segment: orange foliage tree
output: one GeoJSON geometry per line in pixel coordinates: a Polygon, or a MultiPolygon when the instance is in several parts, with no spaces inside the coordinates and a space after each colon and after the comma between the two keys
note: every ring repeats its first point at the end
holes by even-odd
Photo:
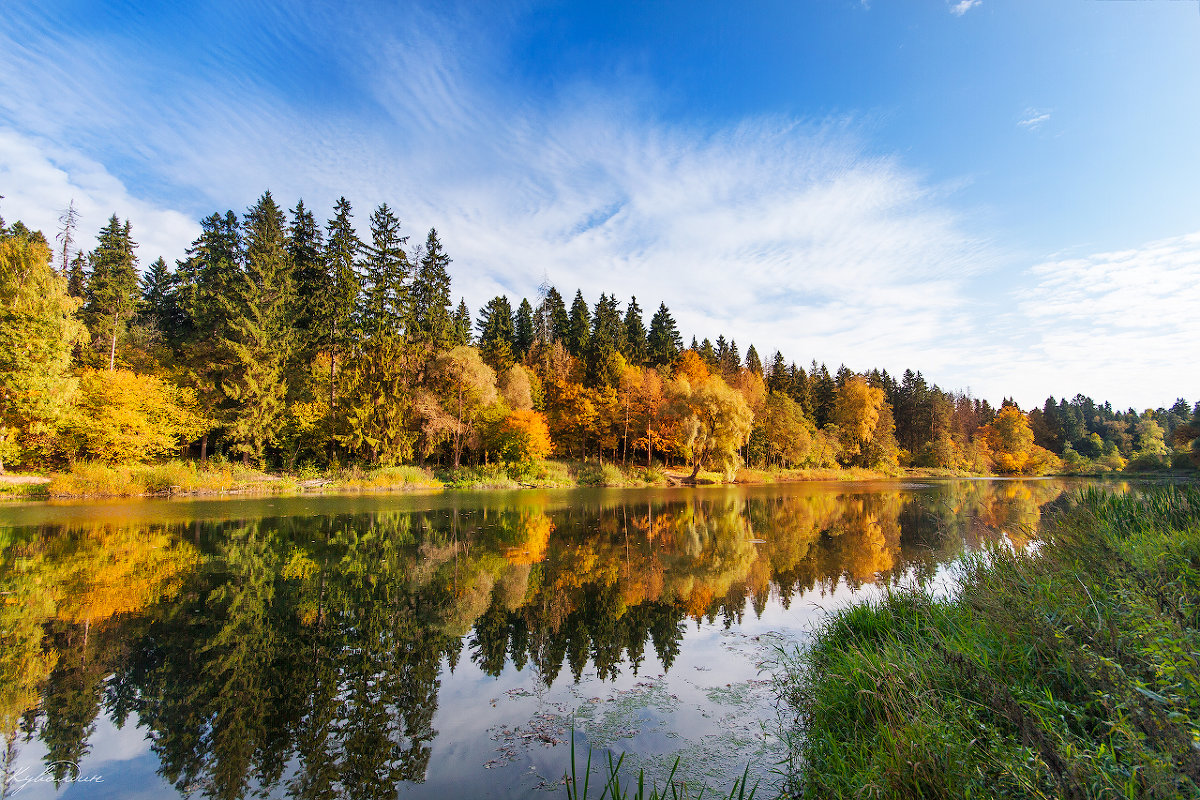
{"type": "Polygon", "coordinates": [[[527,462],[544,458],[551,453],[552,444],[546,420],[541,413],[528,409],[519,409],[510,412],[500,425],[498,451],[504,459],[514,462],[527,462]]]}

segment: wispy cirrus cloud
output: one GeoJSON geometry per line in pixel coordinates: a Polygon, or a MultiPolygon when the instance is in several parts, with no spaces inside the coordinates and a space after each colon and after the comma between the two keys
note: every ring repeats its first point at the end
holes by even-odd
{"type": "MultiPolygon", "coordinates": [[[[601,83],[564,85],[537,93],[513,87],[504,57],[504,11],[486,29],[475,20],[437,18],[415,11],[395,26],[359,7],[336,26],[318,16],[271,23],[249,19],[222,52],[201,55],[183,67],[165,52],[172,43],[141,47],[137,30],[98,39],[66,35],[54,24],[0,27],[0,189],[5,215],[51,230],[58,212],[73,196],[85,209],[83,229],[90,236],[111,212],[132,218],[144,258],[181,258],[201,216],[224,208],[244,209],[267,187],[288,206],[300,198],[323,215],[340,194],[354,201],[362,234],[370,207],[385,201],[398,210],[415,245],[435,225],[453,259],[454,290],[476,309],[496,293],[532,297],[544,274],[568,296],[578,287],[592,303],[602,291],[637,297],[647,315],[666,300],[686,337],[724,334],[767,355],[776,348],[801,364],[813,359],[857,368],[919,369],[943,386],[1035,398],[1066,372],[1038,367],[1045,354],[1023,329],[1055,331],[1023,296],[999,314],[971,286],[1013,262],[955,206],[954,187],[933,182],[897,157],[870,152],[855,120],[756,117],[725,125],[660,119],[654,86],[623,80],[618,91],[601,83]],[[322,87],[298,78],[310,57],[321,59],[313,80],[336,74],[337,85],[322,87]],[[259,61],[240,70],[228,61],[246,50],[259,61]]],[[[1001,280],[1000,297],[1015,287],[1001,280]]]]}
{"type": "MultiPolygon", "coordinates": [[[[88,50],[47,30],[0,56],[5,73],[60,75],[34,90],[54,99],[49,108],[13,94],[0,101],[20,128],[0,141],[0,162],[12,164],[50,136],[112,162],[126,177],[126,196],[150,197],[165,215],[180,210],[194,218],[224,207],[244,208],[267,186],[285,204],[301,196],[320,210],[342,193],[354,200],[363,220],[368,208],[384,200],[400,210],[416,242],[435,224],[455,261],[456,287],[476,309],[492,294],[532,295],[544,273],[566,293],[636,295],[648,312],[665,299],[687,336],[726,334],[766,352],[777,347],[796,360],[821,359],[861,366],[921,363],[934,370],[941,360],[930,341],[949,326],[964,324],[961,281],[990,262],[987,243],[966,231],[946,201],[947,191],[891,157],[867,154],[852,121],[752,118],[728,127],[661,122],[650,111],[653,98],[573,84],[535,102],[505,89],[498,79],[495,46],[471,33],[473,27],[430,20],[399,30],[375,29],[363,18],[343,38],[326,36],[324,54],[348,81],[354,107],[298,106],[252,76],[238,82],[205,72],[171,74],[172,94],[107,91],[105,87],[146,71],[145,56],[121,41],[94,42],[88,50]],[[102,116],[88,111],[97,96],[108,109],[102,116]],[[366,125],[362,109],[377,109],[366,125]]],[[[70,169],[27,202],[45,219],[73,193],[70,169]]],[[[178,238],[165,255],[180,257],[195,227],[153,223],[147,211],[133,202],[117,212],[178,238]]],[[[320,21],[284,29],[282,51],[301,47],[319,35],[320,21]]],[[[0,78],[0,89],[29,92],[15,80],[0,78]]],[[[42,151],[44,164],[66,163],[42,151]]]]}
{"type": "Polygon", "coordinates": [[[1197,343],[1200,335],[1200,232],[1152,242],[1126,250],[1050,260],[1030,268],[1028,285],[1013,292],[1016,307],[1002,338],[1010,343],[1014,366],[1057,396],[1082,392],[1113,401],[1119,407],[1135,406],[1140,410],[1150,397],[1166,403],[1181,395],[1193,400],[1200,396],[1200,373],[1195,368],[1197,343]]]}
{"type": "Polygon", "coordinates": [[[1018,127],[1031,131],[1035,131],[1041,128],[1044,124],[1050,120],[1052,113],[1050,110],[1046,110],[1033,108],[1027,108],[1023,113],[1017,123],[1018,127]]]}
{"type": "Polygon", "coordinates": [[[961,17],[972,9],[981,5],[983,0],[960,0],[950,6],[950,11],[953,15],[961,17]]]}

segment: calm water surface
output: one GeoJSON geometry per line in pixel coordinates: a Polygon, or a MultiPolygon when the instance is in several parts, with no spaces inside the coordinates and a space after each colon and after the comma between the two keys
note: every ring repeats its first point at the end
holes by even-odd
{"type": "Polygon", "coordinates": [[[578,748],[611,749],[660,777],[678,754],[683,772],[724,785],[747,764],[769,786],[779,753],[766,665],[779,646],[802,641],[825,610],[863,600],[890,584],[948,580],[948,563],[981,544],[1006,538],[1020,546],[1046,506],[1074,486],[1061,480],[798,484],[747,488],[604,490],[0,506],[0,727],[5,735],[3,794],[25,798],[330,797],[380,798],[561,796],[572,726],[578,748]]]}

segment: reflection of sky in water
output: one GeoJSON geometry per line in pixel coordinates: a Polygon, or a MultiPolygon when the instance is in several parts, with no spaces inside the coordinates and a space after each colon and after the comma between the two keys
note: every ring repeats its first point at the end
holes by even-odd
{"type": "MultiPolygon", "coordinates": [[[[568,526],[581,526],[582,536],[615,537],[619,528],[595,520],[607,501],[630,501],[624,515],[666,499],[664,510],[693,515],[663,552],[669,569],[692,569],[687,581],[702,581],[708,566],[694,560],[711,545],[717,586],[729,570],[770,553],[785,560],[804,593],[792,593],[786,608],[775,583],[759,616],[747,598],[739,621],[700,622],[682,615],[684,634],[671,669],[665,671],[653,647],[647,646],[636,675],[624,657],[609,680],[601,680],[590,657],[578,683],[565,664],[548,688],[531,661],[518,671],[509,657],[494,678],[471,658],[473,635],[468,634],[453,674],[443,656],[425,782],[399,784],[400,797],[524,797],[538,788],[561,795],[561,778],[569,763],[570,720],[576,719],[577,756],[585,759],[587,746],[627,753],[627,764],[661,780],[677,753],[681,758],[681,774],[726,784],[747,765],[768,784],[779,756],[768,675],[763,670],[779,647],[801,644],[826,611],[877,596],[880,590],[870,572],[895,565],[889,580],[895,586],[924,581],[941,594],[953,586],[953,572],[944,563],[978,541],[982,528],[1027,524],[1063,487],[1039,486],[1032,494],[1021,485],[949,492],[945,487],[913,487],[930,496],[917,502],[888,483],[880,487],[802,486],[696,493],[713,502],[705,511],[691,502],[672,507],[670,500],[694,496],[678,492],[540,494],[543,509],[555,511],[556,536],[569,543],[568,526]],[[727,502],[742,496],[770,500],[780,494],[805,499],[781,516],[755,519],[752,530],[729,516],[727,502]],[[586,498],[592,507],[581,511],[570,507],[571,498],[586,498]],[[741,540],[751,536],[764,539],[748,551],[741,540]],[[785,527],[771,530],[771,519],[785,527]]],[[[71,797],[170,798],[179,793],[156,772],[158,761],[134,713],[118,731],[102,709],[96,720],[88,754],[80,764],[80,776],[100,777],[100,783],[65,784],[58,793],[47,783],[26,784],[14,795],[22,798],[71,797]]],[[[208,501],[187,506],[159,506],[184,523],[192,511],[211,519],[226,513],[296,515],[295,520],[339,508],[337,497],[225,505],[208,501]]],[[[392,509],[432,508],[448,520],[451,507],[464,518],[503,525],[505,511],[471,509],[472,497],[446,495],[422,498],[351,498],[345,505],[357,514],[392,509]]],[[[37,738],[19,743],[14,773],[28,777],[42,773],[46,748],[37,738]]],[[[28,506],[13,512],[26,525],[52,520],[54,508],[28,506]]],[[[267,796],[285,797],[287,777],[298,768],[293,754],[280,781],[267,796]]],[[[120,506],[104,506],[100,517],[121,520],[120,506]]],[[[536,546],[506,544],[499,553],[528,552],[536,546]]],[[[125,505],[145,522],[151,505],[125,505]]],[[[86,516],[85,507],[71,506],[67,515],[78,522],[86,516]]],[[[481,506],[498,497],[511,504],[513,495],[480,495],[481,506]]],[[[203,779],[193,787],[203,795],[203,779]]]]}
{"type": "Polygon", "coordinates": [[[119,798],[133,800],[179,797],[179,793],[157,773],[158,761],[150,752],[150,745],[144,728],[136,727],[131,720],[119,730],[105,714],[96,718],[95,730],[90,739],[91,750],[79,765],[80,782],[63,784],[60,791],[55,791],[53,783],[42,782],[46,749],[42,742],[35,740],[23,745],[14,767],[14,782],[10,785],[9,796],[29,800],[42,800],[46,798],[119,798]],[[21,783],[20,777],[37,778],[37,782],[21,783]]]}

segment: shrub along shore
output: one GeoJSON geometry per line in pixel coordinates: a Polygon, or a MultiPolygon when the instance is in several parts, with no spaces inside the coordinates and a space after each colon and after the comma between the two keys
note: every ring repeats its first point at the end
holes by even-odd
{"type": "Polygon", "coordinates": [[[795,717],[785,732],[791,739],[790,793],[802,797],[1200,797],[1200,488],[1161,485],[1135,495],[1087,489],[1049,517],[1038,546],[1025,553],[999,548],[967,560],[953,598],[936,597],[924,590],[905,590],[831,615],[819,629],[810,648],[785,656],[775,672],[782,703],[795,717]]]}

